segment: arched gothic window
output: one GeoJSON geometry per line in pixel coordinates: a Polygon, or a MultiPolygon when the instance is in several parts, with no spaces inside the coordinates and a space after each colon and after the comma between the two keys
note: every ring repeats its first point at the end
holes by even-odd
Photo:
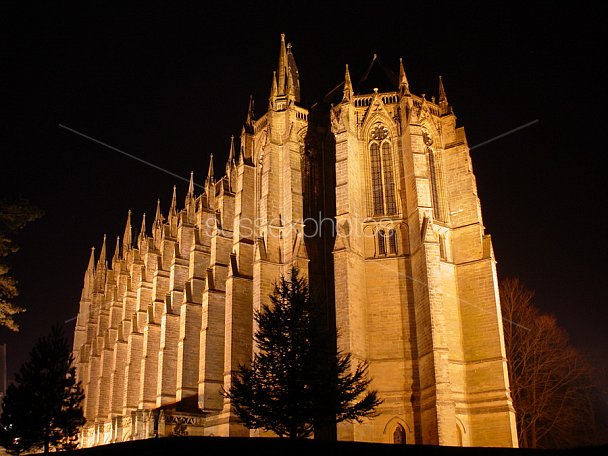
{"type": "Polygon", "coordinates": [[[395,229],[390,229],[387,231],[382,229],[377,232],[378,246],[378,255],[384,256],[387,255],[393,255],[397,254],[397,238],[395,229]]]}
{"type": "Polygon", "coordinates": [[[374,215],[379,215],[384,213],[384,203],[382,179],[380,153],[378,143],[372,143],[370,149],[371,173],[372,186],[373,208],[374,215]]]}
{"type": "Polygon", "coordinates": [[[398,424],[393,433],[393,442],[394,444],[405,445],[406,443],[406,434],[404,429],[403,426],[402,426],[398,424]]]}
{"type": "Polygon", "coordinates": [[[397,211],[394,190],[394,185],[393,168],[392,157],[389,143],[385,141],[382,145],[382,168],[384,176],[384,187],[386,198],[386,209],[385,213],[388,215],[396,214],[397,211]]]}
{"type": "Polygon", "coordinates": [[[397,248],[396,231],[393,229],[389,229],[388,234],[389,254],[396,254],[397,252],[397,248]]]}
{"type": "Polygon", "coordinates": [[[397,205],[395,193],[395,182],[393,162],[390,139],[388,139],[388,128],[378,123],[372,130],[370,135],[372,139],[369,147],[370,159],[371,183],[372,209],[373,215],[392,215],[397,214],[397,205]]]}
{"type": "Polygon", "coordinates": [[[386,255],[385,231],[383,230],[379,230],[378,233],[378,251],[379,255],[386,255]]]}

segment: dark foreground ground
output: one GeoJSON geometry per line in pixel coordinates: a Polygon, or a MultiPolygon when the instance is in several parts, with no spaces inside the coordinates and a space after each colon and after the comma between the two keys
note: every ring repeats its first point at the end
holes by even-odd
{"type": "Polygon", "coordinates": [[[68,452],[76,456],[104,456],[125,455],[134,456],[138,455],[153,456],[157,455],[170,456],[221,455],[230,456],[235,455],[258,456],[362,456],[425,455],[452,456],[466,455],[481,456],[542,456],[599,455],[608,455],[608,445],[598,447],[563,450],[540,450],[489,448],[466,448],[410,445],[402,446],[386,444],[378,444],[347,442],[325,442],[310,440],[300,440],[293,442],[288,440],[275,438],[233,438],[211,437],[169,437],[127,442],[68,452]]]}

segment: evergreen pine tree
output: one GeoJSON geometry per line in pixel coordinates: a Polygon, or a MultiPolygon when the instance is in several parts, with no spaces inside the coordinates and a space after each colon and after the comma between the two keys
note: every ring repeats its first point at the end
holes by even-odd
{"type": "Polygon", "coordinates": [[[250,366],[242,366],[233,376],[231,388],[225,393],[242,423],[250,429],[260,428],[273,432],[281,437],[304,438],[313,434],[315,421],[320,416],[330,416],[334,423],[345,421],[361,421],[365,418],[377,416],[375,409],[382,402],[375,391],[366,391],[371,381],[367,375],[367,364],[361,363],[352,371],[351,366],[351,356],[338,353],[328,358],[316,331],[314,306],[305,277],[299,277],[297,268],[292,268],[288,279],[281,277],[270,297],[271,304],[262,306],[254,316],[257,327],[254,336],[256,351],[250,366]]]}
{"type": "Polygon", "coordinates": [[[3,411],[0,420],[0,443],[8,450],[15,453],[32,449],[43,449],[45,453],[51,448],[62,450],[76,448],[79,428],[86,422],[81,405],[84,395],[80,383],[76,381],[75,369],[69,345],[61,326],[55,324],[49,334],[40,338],[31,351],[29,361],[23,364],[15,377],[14,383],[9,386],[3,401],[3,411]]]}

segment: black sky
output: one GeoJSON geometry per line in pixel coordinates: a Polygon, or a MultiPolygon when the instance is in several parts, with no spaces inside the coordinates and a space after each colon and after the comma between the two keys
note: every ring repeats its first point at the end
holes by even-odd
{"type": "Polygon", "coordinates": [[[117,235],[123,232],[127,210],[132,209],[137,230],[143,213],[153,215],[157,197],[166,211],[174,184],[182,201],[188,184],[59,127],[64,125],[187,178],[193,170],[198,184],[204,182],[210,153],[214,153],[216,170],[222,169],[232,133],[238,138],[251,94],[259,116],[265,112],[272,73],[276,67],[280,32],[291,42],[299,69],[303,103],[307,107],[342,81],[346,62],[355,81],[377,52],[380,62],[397,70],[402,56],[413,93],[436,96],[438,75],[442,75],[448,98],[472,147],[536,119],[533,125],[471,151],[486,230],[492,235],[500,277],[517,276],[536,293],[536,303],[544,311],[554,314],[579,348],[606,366],[608,341],[604,262],[606,249],[604,153],[606,55],[604,41],[605,17],[591,7],[578,4],[461,2],[389,2],[349,3],[275,2],[264,8],[225,2],[222,7],[201,2],[187,6],[134,4],[111,7],[102,2],[54,3],[3,8],[2,103],[0,196],[23,196],[43,209],[46,215],[20,234],[21,251],[10,259],[20,286],[19,303],[29,309],[19,320],[22,329],[18,335],[0,327],[0,343],[7,342],[9,377],[25,361],[34,341],[55,323],[75,316],[91,244],[99,249],[104,232],[108,234],[110,255],[117,235]]]}

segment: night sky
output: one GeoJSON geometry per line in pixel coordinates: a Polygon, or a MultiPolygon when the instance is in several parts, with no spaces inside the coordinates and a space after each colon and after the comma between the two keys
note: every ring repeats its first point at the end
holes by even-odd
{"type": "MultiPolygon", "coordinates": [[[[182,204],[188,183],[62,128],[61,124],[187,179],[193,170],[196,183],[203,184],[212,152],[219,179],[232,135],[239,136],[251,94],[259,117],[266,111],[272,71],[276,68],[281,32],[292,44],[300,75],[303,106],[308,107],[343,80],[345,64],[349,64],[356,92],[357,81],[376,52],[380,62],[396,71],[402,56],[412,92],[436,97],[438,75],[442,75],[448,99],[472,147],[528,123],[532,125],[471,150],[486,229],[492,236],[500,277],[517,276],[536,293],[536,304],[545,312],[552,313],[571,336],[573,344],[604,366],[608,365],[608,311],[605,288],[606,180],[603,167],[606,95],[605,17],[583,4],[474,3],[460,2],[379,2],[327,5],[308,2],[276,2],[264,9],[224,2],[225,10],[199,1],[196,7],[109,6],[102,2],[52,2],[13,9],[2,4],[2,100],[0,196],[22,196],[45,211],[44,217],[28,226],[17,238],[22,250],[9,258],[21,292],[17,303],[28,308],[19,318],[19,334],[0,327],[0,343],[7,343],[9,379],[25,360],[36,339],[49,331],[51,324],[75,317],[91,245],[98,251],[105,233],[111,259],[117,234],[122,236],[128,209],[133,210],[133,227],[137,233],[144,212],[152,219],[158,197],[166,214],[175,184],[182,204]]],[[[65,323],[70,336],[75,323],[65,323]]]]}

